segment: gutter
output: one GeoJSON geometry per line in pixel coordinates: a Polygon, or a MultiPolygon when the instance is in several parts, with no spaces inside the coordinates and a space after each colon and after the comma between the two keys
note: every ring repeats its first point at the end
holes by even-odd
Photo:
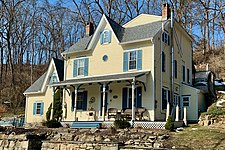
{"type": "Polygon", "coordinates": [[[153,40],[152,36],[151,38],[148,38],[136,40],[124,42],[120,42],[119,44],[121,45],[133,43],[137,42],[150,41],[148,40],[152,41],[153,40]]]}

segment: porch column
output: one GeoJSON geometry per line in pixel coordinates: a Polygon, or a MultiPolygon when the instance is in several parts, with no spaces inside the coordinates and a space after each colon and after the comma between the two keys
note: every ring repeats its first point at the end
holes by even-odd
{"type": "Polygon", "coordinates": [[[179,106],[177,104],[176,109],[176,116],[175,121],[179,121],[179,106]]]}
{"type": "Polygon", "coordinates": [[[166,121],[170,115],[169,112],[170,114],[170,106],[169,102],[167,102],[167,106],[166,115],[166,121]]]}
{"type": "Polygon", "coordinates": [[[77,121],[76,115],[77,109],[77,95],[78,91],[76,85],[74,88],[74,94],[75,92],[74,98],[75,96],[74,105],[74,120],[77,121]]]}
{"type": "Polygon", "coordinates": [[[104,82],[103,87],[103,100],[102,113],[102,118],[104,122],[105,120],[105,101],[106,97],[105,99],[106,93],[106,85],[104,82]]]}
{"type": "Polygon", "coordinates": [[[53,113],[54,107],[53,109],[54,105],[54,97],[55,89],[56,88],[52,87],[52,102],[51,111],[50,120],[54,119],[53,118],[53,113]]]}
{"type": "Polygon", "coordinates": [[[186,127],[187,125],[187,107],[184,107],[184,116],[183,121],[186,127]]]}
{"type": "Polygon", "coordinates": [[[132,121],[132,125],[133,127],[133,123],[135,119],[135,79],[134,77],[132,84],[132,118],[131,123],[132,121]]]}

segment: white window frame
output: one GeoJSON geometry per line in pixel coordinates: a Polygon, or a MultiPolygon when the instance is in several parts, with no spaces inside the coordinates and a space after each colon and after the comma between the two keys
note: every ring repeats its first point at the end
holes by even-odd
{"type": "Polygon", "coordinates": [[[190,96],[182,96],[182,99],[183,107],[190,107],[190,96]],[[188,98],[188,101],[184,101],[185,98],[188,98]],[[186,103],[188,103],[188,106],[183,105],[186,103]]]}
{"type": "Polygon", "coordinates": [[[128,71],[135,70],[137,70],[137,52],[138,54],[137,50],[131,50],[133,51],[128,51],[128,71]],[[131,69],[130,68],[130,63],[131,61],[135,61],[136,63],[135,64],[135,68],[131,69]],[[135,52],[135,60],[130,60],[130,56],[132,52],[135,52]]]}
{"type": "Polygon", "coordinates": [[[104,30],[102,33],[102,44],[108,44],[109,43],[109,39],[108,41],[110,35],[109,34],[109,30],[104,30]]]}
{"type": "Polygon", "coordinates": [[[84,76],[85,64],[85,59],[83,58],[79,58],[81,59],[77,59],[77,67],[76,65],[77,69],[76,67],[77,71],[77,77],[79,77],[84,76]],[[79,74],[79,68],[82,68],[83,67],[83,72],[82,73],[84,74],[79,74]],[[83,61],[83,66],[79,66],[80,65],[80,61],[83,61]]]}
{"type": "Polygon", "coordinates": [[[166,31],[165,30],[162,34],[162,36],[165,38],[162,38],[162,41],[168,45],[170,45],[169,36],[168,32],[166,31]]]}
{"type": "Polygon", "coordinates": [[[35,111],[36,109],[35,115],[41,115],[41,112],[42,102],[36,102],[36,107],[35,111]],[[40,108],[38,109],[38,104],[40,105],[40,108]],[[38,111],[39,110],[39,114],[38,111]]]}
{"type": "Polygon", "coordinates": [[[55,83],[59,82],[58,81],[58,78],[56,72],[53,72],[51,76],[50,83],[50,84],[55,83]],[[55,81],[52,79],[57,79],[55,81]]]}

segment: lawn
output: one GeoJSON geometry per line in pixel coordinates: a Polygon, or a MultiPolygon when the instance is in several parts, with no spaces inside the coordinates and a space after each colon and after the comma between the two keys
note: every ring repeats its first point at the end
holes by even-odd
{"type": "Polygon", "coordinates": [[[170,148],[174,146],[179,149],[195,149],[193,150],[199,149],[210,150],[219,149],[224,150],[225,148],[225,130],[223,129],[214,128],[210,127],[202,127],[195,125],[191,125],[190,127],[184,128],[184,131],[178,132],[171,132],[171,136],[170,140],[166,141],[165,146],[170,148]]]}

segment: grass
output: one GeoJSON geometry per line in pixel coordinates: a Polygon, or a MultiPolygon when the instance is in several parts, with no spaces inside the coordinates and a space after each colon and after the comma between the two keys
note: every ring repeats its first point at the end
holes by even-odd
{"type": "Polygon", "coordinates": [[[0,116],[3,117],[15,117],[13,116],[18,115],[25,114],[25,112],[24,108],[17,108],[14,115],[13,111],[9,111],[6,113],[0,113],[0,116]]]}
{"type": "Polygon", "coordinates": [[[186,128],[181,132],[173,132],[172,131],[170,140],[165,143],[166,147],[170,147],[175,146],[176,148],[189,149],[210,149],[208,150],[215,149],[221,149],[221,150],[225,149],[225,130],[223,129],[218,129],[207,127],[202,127],[194,125],[186,128]]]}

